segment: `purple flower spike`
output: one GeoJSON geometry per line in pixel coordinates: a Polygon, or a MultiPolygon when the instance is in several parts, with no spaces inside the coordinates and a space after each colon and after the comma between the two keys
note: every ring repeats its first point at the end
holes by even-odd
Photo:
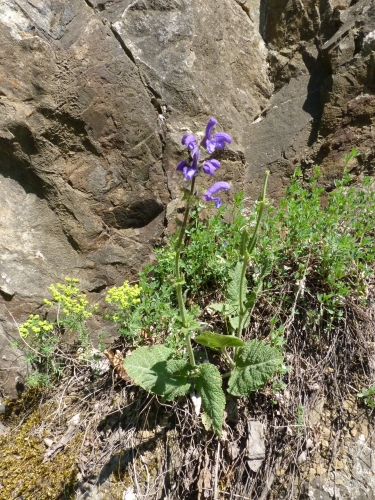
{"type": "Polygon", "coordinates": [[[213,195],[222,190],[228,190],[230,189],[230,185],[225,182],[221,181],[216,183],[204,193],[204,197],[206,201],[214,201],[215,207],[218,208],[222,205],[222,203],[219,197],[214,197],[213,195]]]}
{"type": "Polygon", "coordinates": [[[190,134],[185,134],[182,138],[182,144],[186,146],[189,150],[193,152],[193,153],[198,149],[196,139],[194,135],[190,134]]]}
{"type": "Polygon", "coordinates": [[[215,118],[211,117],[208,122],[206,128],[205,134],[205,138],[202,141],[202,146],[207,149],[207,141],[209,141],[212,133],[213,127],[217,124],[217,120],[215,118]]]}
{"type": "Polygon", "coordinates": [[[187,180],[191,181],[194,176],[197,173],[198,169],[198,165],[199,155],[200,153],[198,149],[194,152],[193,157],[192,163],[191,165],[187,162],[185,160],[180,162],[177,166],[176,170],[182,172],[184,176],[187,180]]]}
{"type": "Polygon", "coordinates": [[[222,150],[225,148],[225,143],[231,143],[232,141],[231,137],[226,133],[222,132],[221,132],[214,134],[214,136],[208,141],[207,142],[207,149],[210,154],[214,152],[216,148],[217,149],[222,150]]]}
{"type": "Polygon", "coordinates": [[[190,180],[192,179],[196,172],[196,170],[192,169],[190,165],[185,161],[181,161],[177,166],[176,170],[182,172],[185,178],[185,179],[190,180]]]}
{"type": "Polygon", "coordinates": [[[205,136],[201,144],[211,154],[217,149],[223,150],[226,143],[231,143],[232,141],[231,137],[227,134],[223,132],[215,133],[212,138],[211,136],[213,128],[217,123],[216,119],[212,117],[208,122],[206,128],[205,136]]]}
{"type": "Polygon", "coordinates": [[[210,159],[210,160],[205,161],[203,165],[203,171],[207,174],[212,176],[215,173],[216,169],[220,168],[220,163],[218,160],[214,159],[210,159]]]}

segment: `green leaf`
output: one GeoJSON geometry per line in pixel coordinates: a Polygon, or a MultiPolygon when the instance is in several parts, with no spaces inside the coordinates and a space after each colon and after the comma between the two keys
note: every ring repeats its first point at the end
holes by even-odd
{"type": "Polygon", "coordinates": [[[195,378],[195,386],[202,398],[202,403],[204,411],[212,422],[212,426],[216,434],[220,437],[223,423],[223,416],[225,405],[225,395],[222,389],[222,379],[219,370],[213,365],[209,363],[206,363],[199,365],[199,372],[198,377],[195,378]]]}
{"type": "Polygon", "coordinates": [[[226,305],[225,303],[211,303],[213,304],[209,304],[208,308],[218,312],[222,313],[226,305]]]}
{"type": "MultiPolygon", "coordinates": [[[[229,321],[230,321],[230,324],[234,331],[235,331],[238,329],[239,325],[239,316],[232,316],[229,321]]],[[[247,315],[247,316],[242,326],[242,328],[247,328],[248,325],[249,327],[250,321],[250,315],[247,315]]]]}
{"type": "Polygon", "coordinates": [[[283,357],[278,350],[272,347],[263,341],[253,340],[246,342],[245,346],[238,349],[234,359],[235,365],[228,383],[228,392],[235,396],[247,396],[251,392],[255,391],[263,387],[272,376],[276,373],[283,362],[283,357]]]}
{"type": "Polygon", "coordinates": [[[238,329],[239,325],[239,316],[233,316],[229,318],[230,324],[233,330],[236,331],[238,329]]]}
{"type": "Polygon", "coordinates": [[[158,345],[151,347],[142,347],[138,348],[129,356],[124,359],[124,366],[129,377],[138,385],[149,392],[162,396],[165,400],[171,400],[188,392],[190,388],[189,375],[191,368],[190,364],[183,360],[179,360],[171,359],[175,351],[162,345],[158,345]]]}
{"type": "Polygon", "coordinates": [[[212,332],[202,332],[194,338],[195,342],[207,347],[214,349],[220,349],[224,347],[240,347],[246,344],[240,339],[234,336],[230,335],[224,335],[212,332]]]}
{"type": "Polygon", "coordinates": [[[207,432],[208,431],[212,430],[212,422],[210,418],[206,413],[202,413],[202,415],[201,420],[203,425],[207,432]]]}
{"type": "Polygon", "coordinates": [[[272,261],[268,258],[263,265],[261,269],[260,275],[258,276],[257,281],[245,305],[247,309],[251,310],[254,306],[259,295],[262,291],[264,278],[269,275],[272,269],[272,261]]]}
{"type": "Polygon", "coordinates": [[[238,313],[238,304],[217,303],[213,303],[208,306],[208,308],[221,313],[224,316],[230,316],[230,315],[238,313]]]}
{"type": "MultiPolygon", "coordinates": [[[[230,281],[228,286],[227,297],[228,303],[234,305],[239,305],[239,298],[240,286],[242,269],[243,263],[238,261],[235,267],[230,273],[230,281]]],[[[243,291],[242,295],[245,299],[247,291],[247,281],[244,277],[243,286],[243,291]]]]}

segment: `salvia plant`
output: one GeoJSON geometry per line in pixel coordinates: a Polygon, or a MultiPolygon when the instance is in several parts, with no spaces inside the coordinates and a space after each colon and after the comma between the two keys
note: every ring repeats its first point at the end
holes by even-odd
{"type": "MultiPolygon", "coordinates": [[[[213,176],[220,167],[220,161],[210,155],[217,150],[222,150],[233,141],[228,134],[221,132],[213,134],[213,130],[217,122],[215,118],[209,118],[203,139],[199,145],[197,139],[193,134],[185,134],[182,139],[182,144],[187,147],[190,158],[179,163],[176,170],[181,173],[190,186],[184,190],[185,208],[183,218],[173,249],[173,280],[178,306],[177,325],[183,337],[187,355],[183,358],[176,359],[175,350],[162,343],[151,347],[143,346],[136,349],[123,362],[129,376],[140,386],[151,393],[162,396],[166,400],[171,400],[195,390],[199,393],[204,413],[205,426],[213,429],[217,435],[221,434],[226,397],[223,388],[223,380],[227,379],[227,392],[235,396],[244,396],[263,387],[271,377],[281,369],[283,360],[280,350],[264,342],[256,339],[244,341],[242,336],[250,321],[250,313],[260,289],[263,277],[270,273],[270,266],[266,259],[257,282],[257,287],[249,292],[246,274],[249,261],[256,247],[259,229],[266,203],[267,171],[261,195],[257,203],[255,222],[253,218],[246,221],[241,231],[238,252],[238,260],[230,271],[225,301],[209,305],[210,309],[220,313],[228,326],[228,330],[225,334],[206,330],[197,320],[194,311],[189,310],[185,302],[185,281],[182,271],[183,265],[181,257],[187,240],[185,236],[188,228],[189,217],[199,199],[196,194],[196,181],[201,173],[213,176]],[[210,362],[199,363],[191,341],[221,353],[219,368],[210,362]]],[[[230,185],[223,181],[218,181],[205,191],[203,197],[206,202],[212,202],[218,210],[222,204],[219,193],[230,189],[230,185]]]]}

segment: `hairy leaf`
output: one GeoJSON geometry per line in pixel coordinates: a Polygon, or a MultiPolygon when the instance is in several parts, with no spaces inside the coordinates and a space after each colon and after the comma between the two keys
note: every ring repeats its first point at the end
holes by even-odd
{"type": "Polygon", "coordinates": [[[225,406],[225,395],[222,389],[222,379],[220,373],[216,367],[208,362],[203,364],[199,365],[199,375],[195,379],[195,385],[202,398],[202,403],[204,411],[212,422],[212,426],[216,434],[220,437],[223,423],[223,414],[225,406]]]}
{"type": "Polygon", "coordinates": [[[277,372],[283,361],[283,357],[278,350],[272,347],[268,344],[262,341],[254,340],[250,340],[242,347],[238,349],[234,359],[235,365],[228,383],[228,392],[233,395],[238,396],[244,396],[263,387],[270,378],[277,372]]]}
{"type": "Polygon", "coordinates": [[[244,342],[240,339],[234,336],[230,335],[224,335],[212,332],[202,332],[194,338],[195,342],[210,348],[215,349],[220,349],[224,347],[239,347],[244,345],[244,342]]]}
{"type": "MultiPolygon", "coordinates": [[[[239,315],[230,317],[230,324],[233,330],[235,331],[238,329],[239,323],[239,315]]],[[[243,321],[242,329],[247,328],[248,325],[249,327],[250,321],[250,315],[247,315],[244,322],[243,321]]]]}
{"type": "Polygon", "coordinates": [[[222,313],[224,308],[225,308],[226,304],[224,303],[212,303],[210,304],[209,304],[208,308],[218,312],[222,313]]]}
{"type": "Polygon", "coordinates": [[[223,303],[213,303],[208,306],[208,308],[213,310],[219,312],[225,316],[227,316],[238,313],[238,304],[234,304],[230,303],[231,304],[223,303]]]}
{"type": "Polygon", "coordinates": [[[189,374],[191,367],[189,363],[184,360],[179,360],[171,359],[175,351],[162,345],[157,345],[152,347],[142,347],[138,348],[129,356],[124,359],[124,366],[129,377],[138,385],[149,392],[162,396],[167,400],[171,400],[179,396],[186,394],[190,389],[189,374]]]}
{"type": "MultiPolygon", "coordinates": [[[[230,273],[230,281],[228,286],[227,299],[229,304],[239,305],[240,284],[241,280],[242,264],[241,262],[237,262],[236,266],[230,273]]],[[[243,286],[243,291],[242,295],[245,299],[247,291],[247,281],[244,277],[243,286]]]]}

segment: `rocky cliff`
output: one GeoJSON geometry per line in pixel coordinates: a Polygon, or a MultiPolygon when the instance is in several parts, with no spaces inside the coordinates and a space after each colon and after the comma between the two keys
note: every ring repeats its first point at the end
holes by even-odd
{"type": "MultiPolygon", "coordinates": [[[[342,171],[344,154],[354,147],[361,153],[349,165],[355,175],[374,174],[375,46],[375,0],[217,0],[210,2],[191,0],[0,0],[0,395],[16,396],[27,367],[20,351],[11,344],[17,337],[17,325],[40,308],[48,286],[68,276],[78,277],[85,291],[95,300],[109,286],[136,277],[138,270],[149,261],[152,247],[161,240],[179,204],[181,182],[174,170],[184,154],[180,136],[203,128],[211,115],[216,117],[221,128],[232,135],[234,142],[221,156],[223,180],[231,183],[234,191],[244,189],[250,202],[256,200],[265,169],[271,170],[269,197],[277,200],[283,192],[295,167],[301,165],[305,173],[318,163],[322,170],[322,185],[329,191],[342,171]]],[[[346,453],[353,457],[354,476],[342,466],[337,485],[317,462],[314,466],[308,498],[371,498],[375,498],[372,461],[373,448],[367,446],[371,430],[366,419],[361,419],[363,441],[348,442],[346,453]]],[[[323,409],[324,401],[314,417],[329,426],[331,414],[323,409]]],[[[99,320],[91,325],[91,330],[100,332],[99,320]]],[[[349,425],[346,436],[356,438],[349,425]]],[[[349,407],[355,406],[352,400],[344,403],[349,407]]],[[[270,491],[266,484],[264,499],[270,491]]]]}
{"type": "Polygon", "coordinates": [[[222,178],[255,199],[264,170],[271,169],[270,197],[279,197],[296,165],[307,169],[317,162],[322,166],[324,184],[329,189],[342,166],[342,156],[354,146],[362,153],[353,167],[360,172],[372,172],[375,47],[375,2],[371,0],[275,0],[221,0],[213,3],[191,0],[0,0],[0,107],[0,203],[2,216],[0,222],[0,322],[1,382],[4,392],[16,394],[15,382],[24,369],[19,352],[10,346],[16,331],[14,321],[20,321],[38,308],[49,284],[69,275],[79,276],[85,290],[93,294],[134,275],[148,260],[152,246],[160,239],[180,194],[174,167],[182,157],[181,134],[203,128],[208,117],[215,116],[235,140],[222,159],[222,178]]]}

